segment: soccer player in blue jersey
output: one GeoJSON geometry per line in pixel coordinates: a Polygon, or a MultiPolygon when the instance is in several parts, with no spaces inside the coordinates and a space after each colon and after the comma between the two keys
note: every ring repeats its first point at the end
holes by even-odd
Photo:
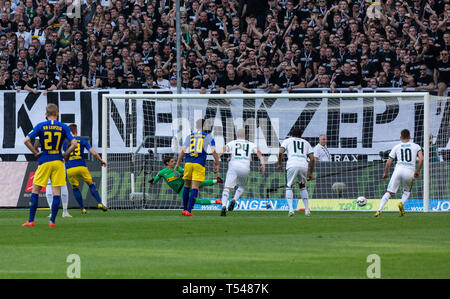
{"type": "MultiPolygon", "coordinates": [[[[76,141],[76,146],[66,163],[68,181],[72,186],[74,196],[81,208],[82,214],[86,214],[86,209],[84,208],[82,195],[79,189],[79,179],[80,179],[89,185],[90,192],[96,200],[98,204],[98,208],[107,211],[107,207],[102,204],[97,188],[93,182],[92,177],[86,165],[86,163],[83,157],[85,149],[91,153],[101,164],[103,166],[107,165],[105,161],[101,157],[92,147],[88,142],[78,137],[77,125],[72,123],[69,127],[72,134],[76,141]]],[[[65,148],[66,144],[62,147],[65,148]]]]}
{"type": "Polygon", "coordinates": [[[21,225],[24,227],[33,227],[38,204],[38,197],[42,187],[46,186],[50,177],[53,193],[53,200],[51,210],[52,212],[49,226],[54,227],[56,218],[61,200],[61,186],[64,186],[66,178],[64,170],[64,160],[68,160],[70,153],[76,148],[76,141],[71,134],[68,126],[58,121],[57,121],[59,113],[58,108],[55,104],[48,104],[46,108],[46,113],[47,121],[42,122],[35,126],[31,132],[26,137],[24,142],[27,147],[38,159],[39,165],[34,176],[30,201],[29,217],[28,221],[21,225]],[[38,136],[41,144],[41,151],[37,150],[33,145],[31,141],[38,136]],[[61,148],[66,138],[71,144],[63,155],[61,148]]]}
{"type": "Polygon", "coordinates": [[[198,190],[201,184],[205,179],[205,164],[207,156],[207,149],[210,145],[214,161],[214,173],[218,172],[220,166],[219,157],[215,148],[215,142],[212,136],[203,131],[205,119],[200,119],[196,121],[196,131],[190,134],[186,139],[183,145],[177,160],[177,163],[174,169],[178,170],[181,162],[186,152],[186,158],[183,178],[185,182],[185,186],[183,192],[183,205],[184,207],[182,215],[187,216],[193,216],[192,210],[198,195],[198,190]]]}

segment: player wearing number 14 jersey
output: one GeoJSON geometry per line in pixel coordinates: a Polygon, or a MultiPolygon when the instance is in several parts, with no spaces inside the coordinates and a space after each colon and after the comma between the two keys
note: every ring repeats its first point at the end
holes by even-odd
{"type": "Polygon", "coordinates": [[[405,129],[401,131],[400,139],[401,143],[395,146],[391,151],[388,159],[386,163],[384,173],[381,179],[385,180],[388,176],[389,169],[393,161],[397,159],[396,165],[388,186],[387,191],[382,198],[380,204],[379,208],[374,216],[374,217],[378,217],[386,204],[393,194],[395,194],[400,186],[404,187],[401,201],[398,206],[401,216],[405,215],[404,205],[410,195],[413,179],[419,177],[421,169],[423,165],[423,154],[420,146],[410,141],[410,134],[409,130],[405,129]],[[416,170],[416,162],[419,162],[416,170]]]}
{"type": "Polygon", "coordinates": [[[233,211],[236,202],[244,192],[244,190],[250,170],[251,155],[256,152],[261,164],[261,172],[263,176],[265,172],[265,163],[262,155],[255,144],[245,139],[245,129],[242,128],[237,131],[237,138],[239,139],[230,142],[223,147],[223,152],[231,152],[231,158],[228,165],[228,169],[225,181],[224,189],[222,195],[222,205],[221,216],[226,216],[226,212],[228,204],[228,200],[230,191],[237,186],[238,187],[227,211],[233,211]]]}
{"type": "Polygon", "coordinates": [[[282,142],[278,158],[278,166],[277,171],[281,171],[283,155],[286,151],[288,158],[286,166],[286,198],[289,208],[289,216],[294,216],[293,201],[293,193],[292,186],[298,181],[300,189],[300,195],[305,206],[305,215],[310,217],[310,213],[308,201],[308,193],[306,187],[306,182],[313,179],[312,175],[314,168],[314,158],[313,149],[308,141],[301,138],[301,131],[297,128],[293,128],[291,135],[292,137],[288,138],[282,142]]]}
{"type": "Polygon", "coordinates": [[[27,147],[38,159],[38,166],[33,180],[32,193],[30,199],[29,218],[27,222],[21,225],[24,227],[30,227],[34,226],[34,220],[38,204],[38,197],[42,187],[46,186],[50,177],[52,186],[53,196],[51,219],[49,225],[51,227],[55,226],[55,221],[61,200],[61,186],[66,185],[66,179],[63,159],[67,160],[69,155],[76,148],[76,141],[72,135],[67,125],[57,121],[59,113],[58,108],[55,104],[48,104],[46,108],[46,113],[47,121],[39,123],[26,137],[24,142],[27,147]],[[31,141],[37,137],[39,137],[41,148],[40,152],[32,145],[31,141]],[[65,138],[69,141],[70,145],[65,153],[62,154],[61,148],[65,138]]]}

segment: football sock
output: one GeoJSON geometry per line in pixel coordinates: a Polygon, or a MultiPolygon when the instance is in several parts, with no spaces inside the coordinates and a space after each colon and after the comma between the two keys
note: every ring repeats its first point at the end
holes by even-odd
{"type": "Polygon", "coordinates": [[[65,185],[61,187],[61,199],[63,208],[63,212],[66,213],[68,208],[68,192],[67,185],[65,185]]]}
{"type": "Polygon", "coordinates": [[[192,189],[190,195],[188,202],[188,207],[187,211],[190,212],[191,212],[194,206],[196,199],[198,195],[198,189],[192,189]]]}
{"type": "Polygon", "coordinates": [[[245,190],[244,188],[240,186],[236,191],[234,195],[233,200],[237,201],[242,195],[243,194],[245,190]]]}
{"type": "Polygon", "coordinates": [[[215,185],[217,182],[217,180],[215,179],[209,179],[211,180],[207,180],[203,181],[200,185],[200,188],[211,186],[215,185]]]}
{"type": "Polygon", "coordinates": [[[59,209],[59,205],[61,201],[61,196],[53,196],[53,200],[51,208],[51,222],[55,223],[55,220],[59,209]]]}
{"type": "Polygon", "coordinates": [[[288,204],[289,210],[289,211],[293,211],[293,192],[291,188],[286,188],[286,199],[288,204]]]}
{"type": "Polygon", "coordinates": [[[401,202],[402,204],[406,204],[405,203],[408,199],[410,195],[410,192],[408,192],[404,191],[402,195],[401,202]]]}
{"type": "Polygon", "coordinates": [[[188,205],[190,192],[190,188],[186,187],[184,187],[183,196],[183,210],[187,210],[188,209],[188,205]]]}
{"type": "Polygon", "coordinates": [[[32,194],[30,198],[29,207],[30,211],[29,212],[29,222],[34,222],[34,220],[38,205],[38,194],[32,193],[32,194]]]}
{"type": "Polygon", "coordinates": [[[80,207],[80,209],[84,209],[83,200],[82,195],[79,189],[74,187],[73,190],[73,192],[74,196],[80,207]]]}
{"type": "Polygon", "coordinates": [[[92,184],[88,186],[90,187],[89,188],[90,192],[94,197],[98,203],[101,203],[101,200],[97,189],[95,185],[96,184],[92,184]]]}
{"type": "Polygon", "coordinates": [[[228,205],[229,194],[229,190],[228,189],[224,189],[222,195],[222,207],[227,207],[228,205]]]}
{"type": "Polygon", "coordinates": [[[308,192],[306,188],[304,188],[300,190],[300,194],[303,201],[305,207],[305,211],[308,211],[309,209],[308,197],[308,192]]]}
{"type": "Polygon", "coordinates": [[[195,202],[195,204],[204,205],[210,205],[214,203],[216,201],[214,201],[207,199],[199,199],[197,198],[195,202]]]}
{"type": "Polygon", "coordinates": [[[389,192],[386,192],[383,196],[381,200],[380,205],[378,211],[380,211],[381,212],[384,207],[389,199],[390,199],[391,196],[389,192]]]}

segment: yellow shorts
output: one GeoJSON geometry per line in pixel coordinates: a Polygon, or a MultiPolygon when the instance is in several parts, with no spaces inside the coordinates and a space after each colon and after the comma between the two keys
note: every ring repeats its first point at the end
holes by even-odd
{"type": "Polygon", "coordinates": [[[66,181],[65,172],[64,162],[59,160],[54,161],[46,162],[38,166],[33,180],[33,184],[42,187],[47,186],[49,177],[51,181],[51,185],[55,187],[62,186],[66,185],[66,181]]]}
{"type": "Polygon", "coordinates": [[[88,184],[92,182],[92,177],[87,167],[83,166],[77,166],[79,167],[75,167],[67,169],[67,175],[69,183],[74,187],[78,187],[79,185],[79,179],[80,179],[88,184]]]}
{"type": "Polygon", "coordinates": [[[202,182],[205,181],[205,167],[197,163],[186,163],[185,166],[183,179],[186,180],[202,182]]]}

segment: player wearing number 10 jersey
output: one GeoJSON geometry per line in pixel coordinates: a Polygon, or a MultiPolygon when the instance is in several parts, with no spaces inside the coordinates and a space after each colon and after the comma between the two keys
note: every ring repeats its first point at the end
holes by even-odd
{"type": "Polygon", "coordinates": [[[54,104],[48,104],[46,108],[46,113],[47,121],[39,123],[25,138],[24,143],[29,149],[38,159],[39,165],[37,169],[33,180],[32,193],[30,200],[29,220],[21,226],[27,227],[34,226],[34,220],[38,204],[38,197],[42,187],[46,186],[50,177],[53,191],[52,213],[49,227],[54,226],[55,221],[61,199],[61,186],[66,185],[65,178],[64,164],[63,160],[67,160],[69,155],[76,148],[76,141],[71,134],[68,126],[58,121],[58,107],[54,104]],[[31,141],[37,137],[39,137],[41,148],[41,153],[32,145],[31,141]],[[69,141],[70,145],[65,153],[62,154],[61,148],[65,138],[69,141]]]}
{"type": "Polygon", "coordinates": [[[220,165],[219,158],[215,148],[215,142],[212,136],[203,131],[205,119],[200,119],[196,121],[196,131],[187,136],[177,160],[176,166],[174,168],[176,172],[179,169],[181,161],[186,153],[186,163],[184,169],[184,174],[183,178],[185,182],[185,186],[183,190],[183,203],[184,209],[181,215],[188,216],[193,216],[192,210],[198,195],[198,190],[201,184],[205,179],[205,164],[207,156],[207,149],[210,145],[215,162],[214,173],[218,172],[220,165]]]}
{"type": "Polygon", "coordinates": [[[380,215],[382,210],[392,195],[396,193],[399,187],[402,186],[403,190],[401,201],[398,206],[401,216],[405,215],[404,205],[410,195],[413,179],[419,177],[421,169],[423,165],[423,154],[420,146],[410,141],[410,134],[409,130],[405,129],[401,131],[400,139],[401,143],[395,146],[391,151],[388,159],[386,163],[384,173],[381,179],[385,180],[388,176],[389,169],[393,161],[396,159],[397,161],[394,171],[392,175],[386,192],[381,200],[379,208],[374,216],[377,217],[380,215]],[[416,170],[416,165],[417,159],[419,163],[416,170]]]}
{"type": "Polygon", "coordinates": [[[308,141],[301,138],[301,130],[297,128],[293,128],[291,135],[292,137],[288,138],[282,142],[278,158],[278,166],[277,170],[281,172],[283,155],[286,151],[288,158],[286,166],[286,198],[289,208],[289,216],[294,216],[293,201],[293,192],[292,187],[297,180],[300,188],[300,195],[305,206],[305,215],[310,217],[310,212],[308,202],[308,193],[306,187],[306,182],[313,179],[312,175],[314,168],[314,158],[313,149],[308,141]],[[309,160],[309,166],[308,163],[308,158],[309,160]]]}

